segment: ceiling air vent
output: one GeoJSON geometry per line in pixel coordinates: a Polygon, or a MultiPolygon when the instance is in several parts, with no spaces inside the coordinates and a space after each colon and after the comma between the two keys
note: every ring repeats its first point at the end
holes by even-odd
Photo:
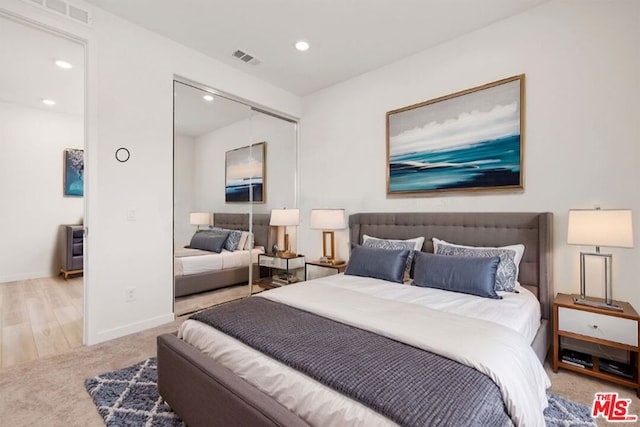
{"type": "Polygon", "coordinates": [[[88,25],[92,24],[91,23],[90,11],[86,8],[77,6],[65,0],[24,0],[33,5],[36,5],[44,9],[55,13],[58,15],[63,15],[75,22],[79,22],[88,25]]]}
{"type": "Polygon", "coordinates": [[[232,56],[246,63],[254,66],[259,64],[263,62],[262,61],[254,56],[254,55],[248,53],[241,50],[237,50],[231,54],[233,55],[232,56]]]}

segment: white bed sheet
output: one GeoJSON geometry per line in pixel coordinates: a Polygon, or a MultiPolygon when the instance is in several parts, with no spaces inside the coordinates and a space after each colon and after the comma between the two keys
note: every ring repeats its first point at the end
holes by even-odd
{"type": "Polygon", "coordinates": [[[340,274],[316,279],[324,285],[348,289],[385,299],[415,304],[425,307],[450,313],[489,321],[500,324],[514,330],[523,336],[531,344],[541,324],[541,318],[540,303],[532,292],[520,286],[516,287],[519,293],[505,292],[497,292],[502,298],[501,300],[484,298],[466,294],[428,288],[406,285],[389,286],[389,282],[376,279],[364,279],[360,277],[340,274]]]}
{"type": "Polygon", "coordinates": [[[257,247],[252,250],[231,251],[223,250],[219,253],[213,253],[201,254],[196,252],[192,255],[187,256],[183,255],[174,257],[174,272],[175,276],[187,275],[238,267],[247,266],[251,263],[253,264],[258,262],[258,255],[264,253],[264,247],[257,247]]]}
{"type": "MultiPolygon", "coordinates": [[[[314,381],[294,370],[265,356],[234,339],[199,322],[190,320],[183,323],[178,335],[195,347],[209,355],[240,376],[278,401],[313,425],[393,425],[391,421],[358,403],[314,381]]],[[[437,306],[443,309],[445,317],[458,312],[465,306],[473,311],[476,316],[467,316],[474,319],[488,320],[489,324],[502,323],[502,319],[512,315],[522,303],[516,301],[529,299],[526,291],[498,301],[507,302],[509,310],[502,316],[495,313],[495,306],[473,302],[481,298],[447,292],[394,284],[380,280],[340,275],[313,280],[313,287],[322,286],[318,299],[325,293],[331,295],[324,287],[335,287],[337,292],[362,293],[364,298],[370,302],[388,299],[391,308],[397,303],[419,311],[420,307],[437,306]]],[[[277,292],[288,291],[283,288],[270,293],[263,293],[264,297],[272,296],[278,301],[277,292]]],[[[546,377],[542,378],[538,371],[534,381],[543,382],[546,377]]],[[[530,396],[532,401],[544,399],[539,394],[530,396]]],[[[308,282],[295,285],[299,287],[310,286],[308,282]]],[[[355,312],[368,310],[352,307],[355,312]]],[[[533,363],[539,364],[534,355],[533,363]]],[[[512,336],[510,341],[519,341],[512,336]]],[[[395,310],[393,316],[400,317],[395,310]]],[[[520,322],[509,322],[512,326],[520,322]]],[[[521,342],[525,342],[526,338],[522,336],[521,342]]],[[[324,316],[333,310],[328,309],[324,316]]]]}

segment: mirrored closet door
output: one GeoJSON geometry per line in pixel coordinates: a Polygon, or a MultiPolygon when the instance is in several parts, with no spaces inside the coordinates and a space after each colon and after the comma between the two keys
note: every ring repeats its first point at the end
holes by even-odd
{"type": "MultiPolygon", "coordinates": [[[[175,314],[180,315],[228,300],[248,295],[253,288],[247,284],[257,282],[267,271],[259,267],[259,254],[270,251],[276,239],[275,229],[269,225],[271,208],[296,208],[297,156],[297,126],[294,121],[277,117],[244,101],[188,81],[174,81],[174,236],[175,314]]],[[[295,244],[295,232],[291,241],[295,244]]]]}

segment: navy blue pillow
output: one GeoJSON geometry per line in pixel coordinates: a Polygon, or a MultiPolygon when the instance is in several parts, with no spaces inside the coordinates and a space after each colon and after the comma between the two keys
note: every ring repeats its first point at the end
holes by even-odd
{"type": "Polygon", "coordinates": [[[403,283],[403,278],[407,259],[411,250],[405,249],[394,250],[375,248],[371,248],[360,246],[353,246],[351,254],[347,268],[344,274],[357,276],[377,278],[399,283],[403,283]]]}
{"type": "Polygon", "coordinates": [[[501,299],[494,290],[496,271],[500,261],[500,257],[464,257],[440,255],[428,253],[416,253],[414,260],[414,286],[428,287],[469,294],[487,298],[501,299]]]}
{"type": "Polygon", "coordinates": [[[190,248],[197,249],[219,253],[221,252],[224,246],[228,236],[228,233],[223,233],[207,231],[200,231],[195,233],[191,240],[190,248]]]}

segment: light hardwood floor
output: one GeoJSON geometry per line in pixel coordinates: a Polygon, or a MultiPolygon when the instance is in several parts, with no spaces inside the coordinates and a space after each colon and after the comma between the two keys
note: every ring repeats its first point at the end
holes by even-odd
{"type": "MultiPolygon", "coordinates": [[[[32,279],[31,280],[0,283],[0,368],[8,367],[18,364],[61,353],[82,346],[83,310],[83,277],[77,277],[64,280],[61,275],[57,277],[32,279]]],[[[183,315],[199,311],[207,307],[247,296],[249,290],[243,285],[176,299],[175,310],[177,316],[183,315]]],[[[255,285],[253,293],[264,290],[255,285]]]]}
{"type": "Polygon", "coordinates": [[[7,367],[20,363],[64,352],[82,345],[83,309],[83,278],[78,277],[65,280],[60,277],[53,277],[11,282],[0,283],[0,367],[7,367]]]}

